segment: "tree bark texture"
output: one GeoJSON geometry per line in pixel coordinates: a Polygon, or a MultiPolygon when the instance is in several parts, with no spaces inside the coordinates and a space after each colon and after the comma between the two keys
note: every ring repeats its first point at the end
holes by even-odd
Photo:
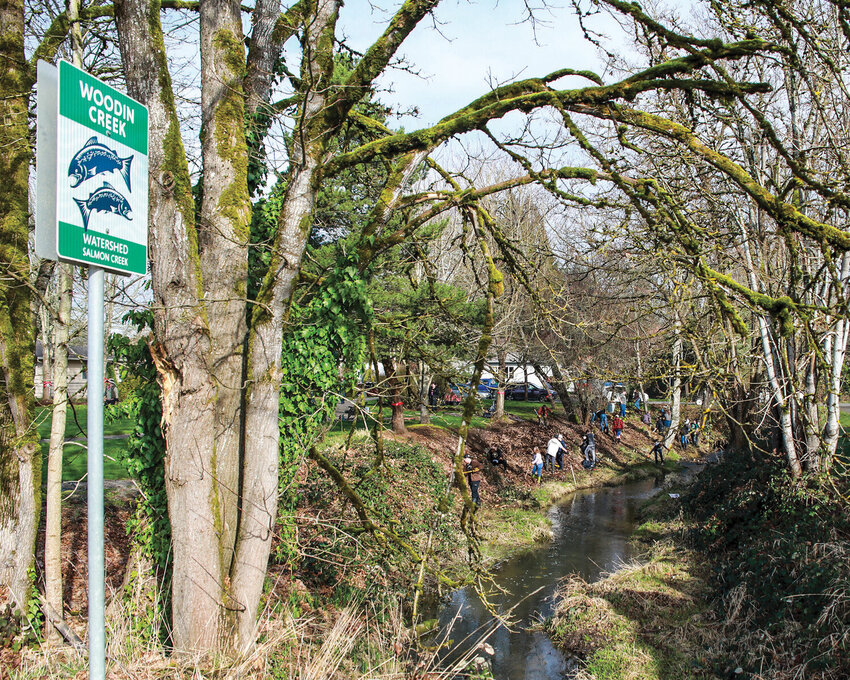
{"type": "Polygon", "coordinates": [[[506,378],[506,350],[500,349],[497,354],[498,368],[496,396],[496,405],[493,417],[494,420],[503,419],[505,412],[505,386],[506,378]]]}
{"type": "Polygon", "coordinates": [[[191,184],[174,103],[159,16],[159,1],[127,0],[116,4],[116,19],[129,93],[149,107],[150,247],[151,272],[156,312],[154,319],[155,342],[151,349],[160,377],[163,414],[161,427],[166,443],[165,474],[174,555],[172,576],[173,644],[178,651],[214,650],[219,642],[223,581],[219,526],[214,509],[216,494],[214,455],[215,450],[215,385],[207,359],[210,353],[210,330],[204,302],[191,184]]]}
{"type": "MultiPolygon", "coordinates": [[[[59,263],[55,270],[58,280],[58,313],[54,323],[54,357],[52,378],[54,389],[46,484],[44,572],[46,602],[59,620],[64,619],[61,549],[62,472],[68,399],[68,344],[72,297],[72,277],[71,264],[59,263]]],[[[61,636],[54,626],[48,626],[48,639],[56,644],[61,641],[61,636]]]]}
{"type": "Polygon", "coordinates": [[[681,416],[681,392],[682,380],[681,371],[682,349],[681,322],[677,314],[674,324],[673,358],[673,367],[674,371],[671,389],[671,425],[664,438],[664,447],[669,450],[677,439],[678,433],[678,429],[681,416]]]}
{"type": "Polygon", "coordinates": [[[420,360],[418,363],[418,390],[419,412],[419,420],[420,424],[430,424],[430,414],[428,400],[429,389],[431,382],[431,374],[426,363],[420,360]]]}
{"type": "Polygon", "coordinates": [[[0,4],[0,32],[2,36],[0,74],[0,141],[0,174],[5,184],[0,196],[0,341],[0,591],[6,590],[14,607],[25,608],[29,586],[29,571],[33,564],[35,538],[40,516],[41,461],[37,435],[31,426],[34,337],[34,324],[30,305],[28,243],[28,177],[31,154],[27,123],[28,101],[30,90],[24,54],[24,0],[6,0],[0,4]]]}

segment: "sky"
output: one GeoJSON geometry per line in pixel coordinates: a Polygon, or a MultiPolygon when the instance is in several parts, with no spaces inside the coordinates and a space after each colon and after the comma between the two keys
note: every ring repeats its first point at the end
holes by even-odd
{"type": "MultiPolygon", "coordinates": [[[[435,11],[435,20],[425,19],[402,45],[400,53],[421,75],[393,70],[381,77],[380,86],[393,89],[393,93],[382,93],[379,98],[388,104],[404,107],[418,106],[420,113],[418,122],[403,118],[401,122],[410,128],[430,125],[501,83],[521,78],[545,75],[559,68],[591,69],[601,74],[604,65],[596,48],[585,40],[572,10],[564,0],[553,0],[561,6],[538,11],[536,28],[523,18],[527,15],[524,2],[516,0],[444,0],[435,11]]],[[[380,35],[398,3],[382,0],[371,6],[364,0],[352,0],[344,6],[340,16],[340,23],[351,47],[363,51],[380,35]]],[[[593,25],[615,35],[618,29],[611,20],[596,18],[593,25]]]]}

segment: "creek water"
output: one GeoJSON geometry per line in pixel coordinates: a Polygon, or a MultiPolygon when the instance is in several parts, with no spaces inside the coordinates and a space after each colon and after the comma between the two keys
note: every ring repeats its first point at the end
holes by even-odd
{"type": "Polygon", "coordinates": [[[570,676],[575,665],[557,650],[543,633],[530,628],[552,614],[559,582],[566,574],[577,573],[587,580],[596,580],[602,572],[613,570],[633,555],[629,538],[635,526],[636,511],[641,501],[657,491],[661,481],[650,479],[618,487],[581,490],[548,511],[553,525],[553,540],[546,545],[506,561],[494,575],[496,588],[489,597],[491,605],[501,613],[510,611],[510,630],[493,616],[472,588],[456,590],[440,611],[438,628],[454,642],[443,661],[448,664],[477,645],[484,636],[495,651],[491,666],[495,680],[553,680],[570,676]]]}

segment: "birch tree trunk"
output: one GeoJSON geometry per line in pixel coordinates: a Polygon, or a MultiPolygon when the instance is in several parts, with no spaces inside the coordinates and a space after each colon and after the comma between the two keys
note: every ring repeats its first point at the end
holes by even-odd
{"type": "Polygon", "coordinates": [[[677,312],[674,323],[674,341],[672,350],[673,354],[673,383],[671,391],[671,425],[665,436],[663,444],[665,448],[670,449],[675,441],[677,436],[681,413],[681,387],[682,383],[681,374],[682,347],[681,328],[681,322],[677,312]]]}
{"type": "MultiPolygon", "coordinates": [[[[833,333],[826,336],[825,349],[825,355],[830,359],[829,368],[829,374],[826,384],[826,418],[823,433],[823,452],[820,467],[824,470],[828,470],[837,449],[840,431],[840,395],[842,383],[841,379],[845,360],[850,322],[842,318],[834,321],[833,333]]],[[[836,297],[841,301],[847,300],[848,294],[848,277],[850,277],[850,253],[845,252],[841,258],[840,281],[836,283],[836,297]]]]}
{"type": "Polygon", "coordinates": [[[641,406],[641,410],[645,413],[649,411],[649,406],[648,399],[644,397],[646,395],[644,387],[642,361],[642,355],[639,342],[635,342],[635,346],[637,366],[637,380],[641,406]]]}
{"type": "MultiPolygon", "coordinates": [[[[781,369],[781,362],[777,355],[777,349],[764,313],[756,313],[759,330],[759,336],[765,368],[771,390],[771,397],[777,411],[777,417],[785,453],[786,461],[792,475],[795,479],[801,477],[802,471],[796,449],[793,428],[793,420],[788,401],[784,391],[785,382],[776,369],[781,369]]],[[[760,288],[753,261],[749,238],[744,221],[739,217],[738,221],[743,237],[742,241],[748,278],[752,290],[760,290],[760,288]]]]}
{"type": "MultiPolygon", "coordinates": [[[[52,378],[54,386],[53,404],[46,481],[44,571],[45,587],[45,597],[51,616],[46,616],[49,621],[52,615],[64,619],[63,596],[63,583],[61,559],[62,509],[62,476],[68,396],[68,349],[69,329],[72,299],[72,277],[71,264],[59,263],[55,269],[58,280],[58,311],[54,326],[54,357],[52,378]]],[[[62,638],[54,626],[48,626],[48,641],[59,644],[62,638]]]]}
{"type": "Polygon", "coordinates": [[[805,437],[805,450],[802,457],[802,463],[807,470],[816,470],[819,463],[819,451],[821,443],[821,433],[819,407],[817,399],[817,389],[818,375],[816,362],[817,357],[814,351],[805,359],[805,377],[802,408],[804,414],[803,421],[805,437]]]}

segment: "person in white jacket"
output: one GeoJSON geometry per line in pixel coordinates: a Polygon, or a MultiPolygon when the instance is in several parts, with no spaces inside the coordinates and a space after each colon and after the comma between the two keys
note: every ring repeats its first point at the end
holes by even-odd
{"type": "Polygon", "coordinates": [[[547,458],[546,465],[553,474],[557,455],[558,468],[562,468],[562,459],[563,455],[567,450],[564,442],[564,438],[562,434],[558,434],[557,436],[550,439],[547,444],[546,456],[547,458]]]}

